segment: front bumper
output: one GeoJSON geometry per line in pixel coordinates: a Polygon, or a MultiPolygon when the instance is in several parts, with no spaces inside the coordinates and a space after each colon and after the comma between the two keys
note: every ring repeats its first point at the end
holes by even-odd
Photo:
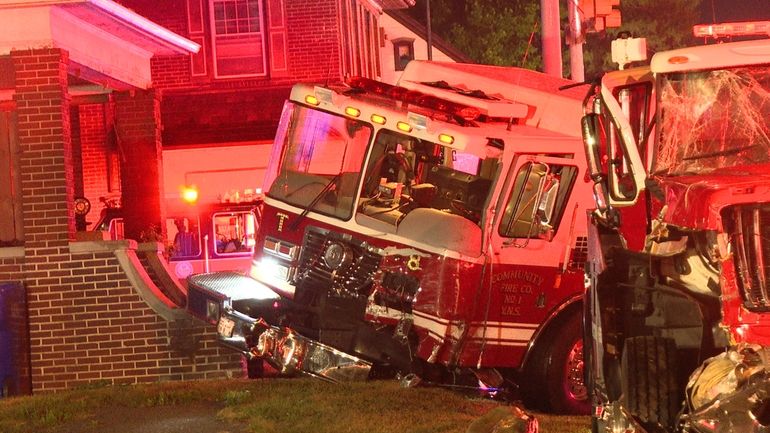
{"type": "Polygon", "coordinates": [[[188,310],[192,315],[213,325],[217,325],[217,339],[222,345],[237,351],[250,358],[263,358],[283,374],[305,374],[334,382],[364,380],[368,377],[371,363],[306,337],[289,328],[274,325],[284,302],[281,297],[268,287],[249,277],[233,272],[214,273],[194,275],[188,278],[188,310]]]}

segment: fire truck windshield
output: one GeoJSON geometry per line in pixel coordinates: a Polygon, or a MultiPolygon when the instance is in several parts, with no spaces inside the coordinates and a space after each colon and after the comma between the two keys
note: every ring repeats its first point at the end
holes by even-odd
{"type": "Polygon", "coordinates": [[[664,74],[660,79],[659,127],[654,172],[665,175],[704,174],[721,168],[770,163],[770,66],[764,65],[725,69],[664,74]]]}
{"type": "Polygon", "coordinates": [[[381,128],[375,138],[365,171],[356,217],[358,223],[386,233],[394,233],[426,244],[458,251],[471,251],[478,247],[481,235],[480,224],[499,162],[496,157],[483,158],[416,137],[381,128]],[[447,231],[455,231],[463,236],[463,241],[450,241],[447,231]]]}
{"type": "Polygon", "coordinates": [[[363,122],[294,104],[288,104],[276,135],[276,142],[283,141],[283,146],[275,146],[282,153],[273,155],[268,170],[268,196],[302,208],[342,219],[349,219],[352,215],[353,205],[367,148],[372,132],[371,126],[363,122]]]}

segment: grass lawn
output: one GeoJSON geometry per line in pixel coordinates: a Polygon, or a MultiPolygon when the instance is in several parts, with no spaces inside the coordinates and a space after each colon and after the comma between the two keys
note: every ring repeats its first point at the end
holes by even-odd
{"type": "MultiPolygon", "coordinates": [[[[168,382],[144,385],[110,386],[23,397],[0,399],[0,433],[44,432],[61,432],[61,426],[89,420],[114,408],[136,408],[139,414],[143,408],[163,406],[170,407],[214,402],[220,408],[216,416],[221,419],[242,422],[245,430],[256,433],[337,433],[341,432],[390,433],[465,433],[472,422],[491,410],[504,404],[485,399],[470,397],[446,389],[425,387],[401,388],[397,382],[388,381],[342,384],[330,384],[311,379],[265,379],[261,380],[227,380],[184,382],[168,382]]],[[[589,418],[535,414],[542,433],[590,433],[589,418]]]]}

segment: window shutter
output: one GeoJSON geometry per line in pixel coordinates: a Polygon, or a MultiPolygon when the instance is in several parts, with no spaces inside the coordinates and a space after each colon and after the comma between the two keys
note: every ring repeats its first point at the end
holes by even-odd
{"type": "Polygon", "coordinates": [[[287,48],[287,33],[284,0],[267,0],[268,18],[268,32],[269,44],[270,66],[271,75],[275,77],[286,76],[288,73],[287,48]]]}

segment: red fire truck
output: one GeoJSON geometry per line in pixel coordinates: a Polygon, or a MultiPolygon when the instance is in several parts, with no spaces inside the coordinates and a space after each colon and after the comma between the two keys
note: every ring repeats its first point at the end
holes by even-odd
{"type": "MultiPolygon", "coordinates": [[[[222,144],[216,147],[200,147],[192,146],[163,149],[166,218],[165,227],[167,235],[166,247],[170,268],[182,283],[191,274],[226,270],[247,273],[251,264],[262,199],[261,185],[266,167],[263,162],[249,160],[261,154],[265,160],[269,154],[270,143],[222,144]]],[[[118,197],[101,198],[104,205],[97,220],[93,223],[91,229],[108,232],[111,239],[123,239],[123,217],[118,197]]]]}
{"type": "MultiPolygon", "coordinates": [[[[585,355],[594,420],[594,432],[674,432],[766,432],[770,427],[770,281],[768,272],[770,208],[770,38],[698,46],[656,53],[649,64],[606,74],[588,104],[583,126],[590,175],[595,183],[597,206],[589,230],[589,262],[587,267],[590,284],[585,300],[587,331],[585,355]]],[[[770,34],[770,22],[696,26],[696,37],[743,36],[753,33],[770,34]]],[[[639,60],[634,56],[618,55],[622,59],[639,60]]]]}
{"type": "Polygon", "coordinates": [[[283,111],[266,176],[264,206],[250,278],[228,273],[192,276],[189,282],[188,310],[218,327],[221,342],[255,359],[266,359],[283,373],[300,372],[331,380],[359,379],[395,371],[410,382],[471,384],[497,389],[516,382],[523,396],[538,408],[571,413],[587,411],[582,369],[581,301],[585,282],[586,208],[593,205],[579,128],[584,90],[559,88],[571,82],[524,69],[448,63],[411,62],[396,86],[360,77],[338,85],[295,85],[283,111]]]}

